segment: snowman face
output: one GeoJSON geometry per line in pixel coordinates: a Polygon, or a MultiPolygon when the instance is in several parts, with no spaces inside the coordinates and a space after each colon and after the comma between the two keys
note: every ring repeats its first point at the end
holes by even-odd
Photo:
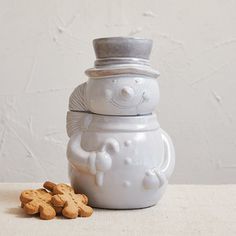
{"type": "Polygon", "coordinates": [[[87,99],[89,110],[93,112],[98,114],[113,115],[130,115],[147,114],[153,112],[159,100],[159,87],[156,79],[139,77],[130,77],[117,77],[111,78],[93,79],[89,79],[86,92],[87,99]]]}

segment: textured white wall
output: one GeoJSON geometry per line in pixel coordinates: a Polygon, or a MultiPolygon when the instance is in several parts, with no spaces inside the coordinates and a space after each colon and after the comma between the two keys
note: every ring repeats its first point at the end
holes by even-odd
{"type": "Polygon", "coordinates": [[[174,1],[167,0],[121,1],[102,0],[96,1],[89,0],[61,1],[38,0],[18,1],[0,0],[0,181],[7,182],[20,181],[43,181],[47,179],[64,182],[67,178],[67,163],[65,155],[67,139],[65,128],[65,119],[69,95],[75,86],[87,79],[82,71],[92,66],[95,57],[92,46],[92,38],[108,36],[136,36],[152,38],[154,42],[152,57],[152,65],[161,72],[160,83],[161,101],[157,111],[161,125],[172,137],[176,147],[177,161],[175,173],[171,183],[236,183],[236,26],[236,1],[205,0],[195,1],[184,0],[174,1]]]}

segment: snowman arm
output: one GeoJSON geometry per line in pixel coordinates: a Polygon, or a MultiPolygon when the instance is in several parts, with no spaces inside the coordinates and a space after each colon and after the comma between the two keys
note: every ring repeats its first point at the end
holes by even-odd
{"type": "Polygon", "coordinates": [[[160,166],[150,169],[146,172],[143,180],[143,184],[146,189],[160,188],[166,184],[173,171],[175,163],[175,154],[173,145],[171,140],[169,136],[165,131],[161,130],[161,134],[163,142],[164,148],[164,157],[163,161],[160,166]]]}
{"type": "Polygon", "coordinates": [[[78,169],[82,171],[89,172],[95,174],[96,172],[95,164],[96,156],[96,152],[88,152],[84,150],[81,146],[81,132],[78,132],[78,133],[71,136],[67,148],[67,158],[71,165],[78,169]]]}
{"type": "Polygon", "coordinates": [[[168,180],[172,174],[174,169],[175,163],[175,152],[174,147],[172,141],[170,137],[165,131],[161,129],[161,133],[163,141],[164,147],[164,159],[161,165],[158,169],[159,169],[159,173],[160,171],[167,179],[168,180]]]}
{"type": "MultiPolygon", "coordinates": [[[[111,168],[111,163],[112,163],[110,155],[119,152],[119,144],[116,139],[110,138],[106,139],[98,151],[93,151],[89,152],[84,150],[81,146],[81,132],[77,132],[77,133],[72,135],[68,144],[67,151],[67,158],[71,165],[78,169],[82,171],[88,172],[92,174],[96,174],[99,180],[100,179],[101,180],[104,172],[111,168]]],[[[99,181],[97,182],[101,182],[103,181],[99,181]]]]}

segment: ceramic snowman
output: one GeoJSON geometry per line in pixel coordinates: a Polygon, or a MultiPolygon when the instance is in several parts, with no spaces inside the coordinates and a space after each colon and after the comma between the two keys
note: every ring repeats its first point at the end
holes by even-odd
{"type": "Polygon", "coordinates": [[[148,207],[156,204],[164,192],[168,181],[173,171],[175,163],[174,147],[170,138],[160,127],[154,112],[159,100],[159,88],[157,80],[159,73],[150,67],[149,58],[152,46],[152,41],[147,39],[115,37],[95,39],[93,43],[96,55],[95,67],[86,71],[89,80],[76,88],[70,97],[69,108],[67,115],[67,132],[70,139],[68,144],[67,153],[71,183],[77,192],[82,192],[88,195],[90,204],[95,207],[117,209],[128,209],[148,207]]]}

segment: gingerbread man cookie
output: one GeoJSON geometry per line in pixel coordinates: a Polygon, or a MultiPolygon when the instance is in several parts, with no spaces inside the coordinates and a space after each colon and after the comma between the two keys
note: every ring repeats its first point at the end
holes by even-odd
{"type": "Polygon", "coordinates": [[[62,215],[68,218],[75,218],[79,216],[84,217],[88,217],[92,215],[93,211],[92,207],[87,206],[88,200],[87,196],[83,194],[75,194],[73,188],[68,185],[64,184],[57,184],[57,185],[51,182],[48,181],[44,183],[44,187],[52,192],[53,196],[51,200],[52,203],[54,207],[57,207],[62,208],[62,215]]]}
{"type": "MultiPolygon", "coordinates": [[[[26,213],[32,215],[38,213],[40,214],[40,218],[43,219],[48,220],[54,218],[56,214],[56,211],[51,204],[52,194],[48,192],[44,189],[39,189],[35,190],[26,190],[22,192],[20,196],[21,204],[22,207],[26,213]]],[[[61,209],[57,209],[58,212],[61,209]]]]}

